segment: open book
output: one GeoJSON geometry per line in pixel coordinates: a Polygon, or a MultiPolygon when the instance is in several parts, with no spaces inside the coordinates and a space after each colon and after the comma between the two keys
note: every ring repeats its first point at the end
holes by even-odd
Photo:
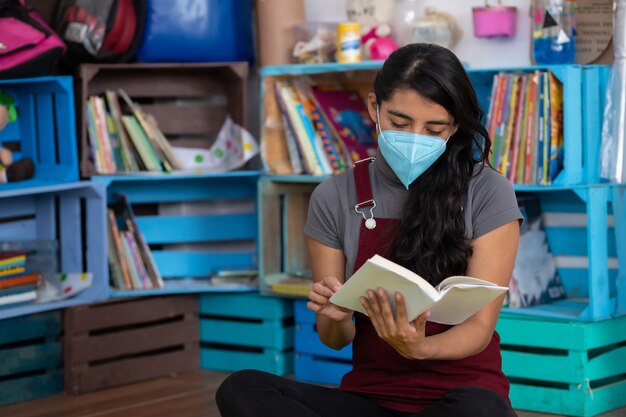
{"type": "Polygon", "coordinates": [[[436,288],[415,273],[379,255],[370,258],[329,300],[339,306],[366,314],[364,309],[360,302],[361,295],[367,297],[367,290],[381,287],[386,289],[393,310],[395,313],[395,293],[400,292],[406,300],[408,318],[411,322],[426,310],[430,310],[429,321],[452,325],[462,323],[488,303],[509,289],[480,279],[463,276],[455,276],[444,279],[436,288]]]}

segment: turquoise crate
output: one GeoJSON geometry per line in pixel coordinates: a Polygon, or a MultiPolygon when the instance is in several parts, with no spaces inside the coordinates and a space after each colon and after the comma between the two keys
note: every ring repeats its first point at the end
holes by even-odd
{"type": "MultiPolygon", "coordinates": [[[[564,161],[565,168],[555,180],[554,185],[579,185],[599,182],[599,145],[604,98],[604,93],[609,75],[610,67],[595,65],[565,65],[549,66],[540,66],[467,69],[468,74],[477,93],[480,104],[486,115],[491,97],[493,77],[501,71],[530,72],[537,70],[550,70],[563,83],[565,152],[564,161]]],[[[261,69],[261,96],[271,92],[269,86],[276,79],[301,76],[328,78],[329,74],[336,74],[337,80],[344,76],[349,79],[351,84],[357,82],[370,88],[375,74],[382,65],[381,61],[350,64],[327,63],[329,64],[266,66],[261,69]]],[[[262,132],[262,141],[277,136],[271,130],[273,124],[268,124],[267,131],[262,132]]],[[[262,106],[260,116],[262,121],[266,119],[265,110],[262,106]]],[[[266,163],[265,170],[270,171],[266,163]]]]}
{"type": "MultiPolygon", "coordinates": [[[[111,290],[111,296],[130,296],[217,291],[234,291],[233,287],[222,288],[209,285],[208,278],[210,274],[221,269],[257,269],[257,232],[256,185],[259,173],[255,171],[238,171],[221,174],[206,174],[176,173],[159,175],[145,174],[122,176],[94,176],[91,181],[104,183],[107,188],[108,199],[112,203],[115,192],[125,194],[129,202],[134,208],[139,228],[151,249],[158,268],[165,282],[165,289],[123,291],[111,290]]],[[[240,291],[251,291],[246,287],[240,287],[240,291]]]]}
{"type": "Polygon", "coordinates": [[[294,325],[293,320],[293,304],[290,300],[266,297],[254,294],[204,294],[200,296],[200,316],[201,366],[206,369],[213,369],[227,371],[235,371],[245,369],[256,369],[280,375],[292,374],[293,370],[294,325]]]}
{"type": "Polygon", "coordinates": [[[315,313],[307,309],[305,300],[295,300],[294,305],[296,326],[294,376],[296,380],[315,383],[338,385],[343,375],[352,369],[352,350],[350,345],[338,350],[330,348],[322,343],[316,330],[315,323],[315,313]]]}
{"type": "Polygon", "coordinates": [[[26,156],[33,160],[35,167],[34,178],[20,182],[0,184],[0,192],[11,189],[30,187],[37,187],[54,184],[78,181],[79,173],[74,100],[73,81],[71,77],[63,76],[59,77],[45,77],[5,80],[0,80],[0,88],[15,98],[18,111],[18,119],[14,122],[10,123],[0,133],[0,145],[4,145],[16,150],[14,154],[16,159],[26,156]]]}
{"type": "Polygon", "coordinates": [[[558,321],[541,319],[525,318],[503,314],[498,321],[497,330],[501,337],[503,369],[511,383],[510,397],[514,407],[519,409],[572,416],[589,417],[626,405],[626,316],[592,323],[558,321]]]}
{"type": "Polygon", "coordinates": [[[104,300],[108,297],[108,279],[106,241],[102,236],[106,236],[106,199],[104,185],[87,182],[78,182],[51,186],[0,191],[0,236],[7,241],[57,240],[58,246],[59,272],[89,272],[93,274],[93,282],[91,287],[72,297],[58,301],[36,304],[25,304],[0,308],[0,319],[104,300]]]}
{"type": "Polygon", "coordinates": [[[0,405],[36,399],[63,393],[62,355],[60,339],[60,312],[48,312],[15,318],[0,321],[0,405]]]}
{"type": "Polygon", "coordinates": [[[509,313],[575,320],[594,321],[626,314],[626,285],[623,275],[623,269],[626,264],[626,228],[624,206],[626,199],[626,186],[618,185],[596,185],[576,187],[549,192],[536,193],[540,203],[549,248],[555,259],[559,275],[564,285],[568,299],[549,304],[516,309],[503,309],[509,313]]]}

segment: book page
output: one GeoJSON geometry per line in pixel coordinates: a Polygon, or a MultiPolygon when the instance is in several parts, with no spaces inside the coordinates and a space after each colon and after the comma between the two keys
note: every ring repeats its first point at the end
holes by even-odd
{"type": "Polygon", "coordinates": [[[467,276],[454,276],[444,279],[435,289],[440,293],[444,292],[447,288],[461,284],[467,284],[483,286],[498,286],[491,282],[484,280],[467,276]]]}
{"type": "Polygon", "coordinates": [[[489,283],[491,285],[478,285],[458,283],[453,286],[449,286],[441,292],[441,299],[434,305],[430,309],[430,314],[429,321],[451,325],[462,323],[491,301],[508,290],[508,288],[489,283]]]}
{"type": "Polygon", "coordinates": [[[340,290],[331,297],[330,301],[336,305],[366,314],[360,302],[360,296],[367,297],[367,289],[376,290],[379,286],[386,289],[392,308],[395,314],[395,291],[403,294],[407,303],[407,314],[409,320],[413,320],[432,305],[439,297],[437,291],[429,284],[416,274],[377,255],[370,259],[344,284],[340,290]]]}

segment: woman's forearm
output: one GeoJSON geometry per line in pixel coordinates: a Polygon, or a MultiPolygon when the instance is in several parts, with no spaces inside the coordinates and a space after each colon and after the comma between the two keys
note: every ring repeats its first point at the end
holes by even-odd
{"type": "Polygon", "coordinates": [[[493,326],[478,318],[470,318],[465,322],[454,327],[440,334],[429,336],[426,339],[429,346],[428,352],[428,356],[418,359],[439,360],[458,360],[478,354],[487,347],[493,335],[493,326]]]}

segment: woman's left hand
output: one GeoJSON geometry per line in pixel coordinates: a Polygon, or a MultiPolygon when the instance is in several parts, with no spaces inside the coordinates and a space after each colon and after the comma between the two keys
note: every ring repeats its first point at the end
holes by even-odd
{"type": "Polygon", "coordinates": [[[425,328],[429,312],[425,312],[410,323],[408,319],[405,299],[401,293],[395,293],[396,309],[396,316],[394,317],[386,292],[382,287],[376,290],[368,289],[368,297],[361,297],[360,301],[364,307],[378,335],[390,345],[401,355],[405,358],[423,360],[433,356],[433,347],[425,333],[425,328]]]}

